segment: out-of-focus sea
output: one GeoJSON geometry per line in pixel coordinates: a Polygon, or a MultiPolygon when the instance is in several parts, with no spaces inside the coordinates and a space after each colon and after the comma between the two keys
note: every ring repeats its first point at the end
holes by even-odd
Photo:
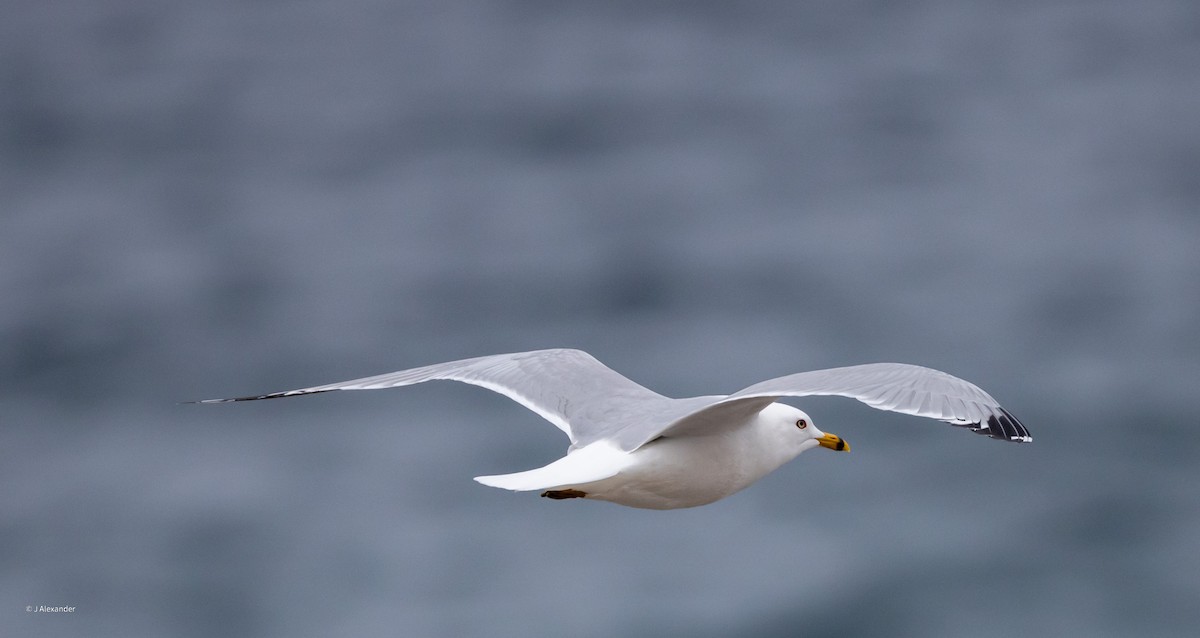
{"type": "Polygon", "coordinates": [[[835,2],[233,2],[16,0],[0,22],[0,628],[2,636],[688,636],[1159,637],[1200,635],[1200,30],[1200,6],[1191,0],[835,2]],[[448,384],[237,405],[180,405],[177,401],[283,390],[468,356],[555,346],[582,347],[635,380],[673,397],[728,392],[780,373],[881,360],[933,365],[978,383],[1027,423],[1035,443],[1015,446],[838,398],[791,400],[854,446],[850,455],[811,452],[740,494],[702,509],[656,512],[492,490],[469,479],[544,465],[566,449],[562,434],[516,404],[481,389],[448,384]]]}

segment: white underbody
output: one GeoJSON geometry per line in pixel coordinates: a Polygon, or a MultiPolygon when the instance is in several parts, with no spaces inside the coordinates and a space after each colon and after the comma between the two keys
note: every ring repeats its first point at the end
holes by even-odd
{"type": "Polygon", "coordinates": [[[796,437],[769,424],[774,412],[775,403],[746,421],[703,434],[659,438],[631,452],[625,452],[606,441],[600,441],[574,451],[545,467],[513,474],[476,477],[477,481],[490,486],[519,491],[542,490],[574,490],[585,493],[588,499],[603,500],[637,508],[668,509],[705,505],[730,495],[750,485],[807,449],[817,446],[817,441],[807,437],[796,437]]]}

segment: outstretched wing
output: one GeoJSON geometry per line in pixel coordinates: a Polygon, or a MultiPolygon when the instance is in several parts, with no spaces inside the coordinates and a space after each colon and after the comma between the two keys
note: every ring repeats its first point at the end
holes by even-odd
{"type": "Polygon", "coordinates": [[[434,380],[452,380],[487,388],[510,398],[543,417],[565,432],[574,444],[583,445],[622,429],[631,417],[660,410],[670,413],[675,400],[660,395],[634,382],[605,366],[586,352],[570,349],[551,349],[487,356],[436,364],[331,384],[254,396],[199,401],[199,403],[216,403],[277,398],[341,390],[360,390],[398,387],[434,380]]]}
{"type": "Polygon", "coordinates": [[[725,421],[724,415],[741,415],[758,411],[779,397],[831,395],[851,397],[878,409],[938,419],[997,439],[1018,442],[1032,442],[1026,427],[982,389],[964,380],[934,369],[899,363],[876,363],[792,374],[760,382],[721,399],[673,423],[663,434],[668,435],[698,430],[725,421]]]}

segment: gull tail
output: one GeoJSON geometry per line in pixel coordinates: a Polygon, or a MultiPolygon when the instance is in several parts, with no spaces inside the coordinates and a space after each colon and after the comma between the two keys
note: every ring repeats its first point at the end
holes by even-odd
{"type": "Polygon", "coordinates": [[[596,443],[568,453],[568,455],[543,467],[516,473],[474,477],[475,481],[487,486],[516,491],[527,491],[573,487],[595,482],[614,476],[628,465],[629,455],[605,443],[596,443]]]}

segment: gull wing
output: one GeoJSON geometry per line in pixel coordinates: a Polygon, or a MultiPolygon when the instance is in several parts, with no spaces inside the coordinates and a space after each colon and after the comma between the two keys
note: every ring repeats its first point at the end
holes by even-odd
{"type": "Polygon", "coordinates": [[[658,394],[636,383],[607,367],[586,352],[572,349],[551,349],[487,356],[442,363],[330,384],[261,395],[199,401],[199,403],[217,403],[278,398],[341,390],[381,389],[410,385],[433,380],[452,380],[486,388],[508,397],[541,416],[566,433],[575,447],[605,438],[648,415],[662,414],[671,416],[659,422],[665,424],[688,412],[674,407],[677,401],[658,394]]]}
{"type": "Polygon", "coordinates": [[[875,363],[792,374],[760,382],[726,397],[720,398],[673,423],[660,434],[667,436],[701,431],[759,411],[778,398],[788,396],[847,396],[878,409],[937,419],[997,439],[1018,442],[1032,442],[1026,427],[988,394],[974,384],[941,371],[914,365],[894,363],[875,363]]]}

